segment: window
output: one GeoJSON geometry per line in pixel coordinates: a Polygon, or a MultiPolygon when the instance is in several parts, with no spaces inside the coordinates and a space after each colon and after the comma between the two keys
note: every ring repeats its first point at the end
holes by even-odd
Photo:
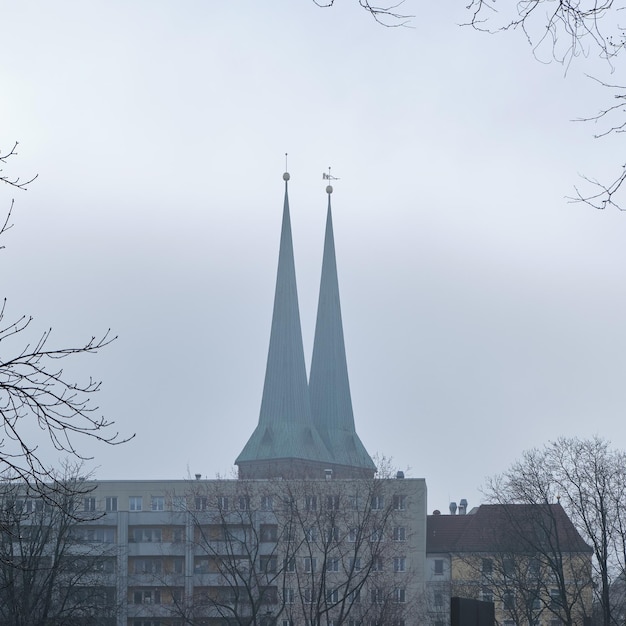
{"type": "Polygon", "coordinates": [[[396,510],[405,510],[406,506],[406,496],[404,495],[394,495],[393,498],[393,508],[396,510]]]}
{"type": "Polygon", "coordinates": [[[294,557],[292,557],[288,559],[285,559],[284,564],[284,570],[289,573],[292,573],[296,571],[296,561],[294,557]]]}
{"type": "Polygon", "coordinates": [[[287,619],[282,619],[281,622],[281,626],[293,626],[293,622],[291,620],[287,619]]]}
{"type": "Polygon", "coordinates": [[[303,599],[304,603],[311,604],[313,601],[313,596],[312,589],[307,587],[308,588],[304,588],[303,593],[303,599]]]}
{"type": "Polygon", "coordinates": [[[370,599],[372,604],[382,604],[384,601],[384,597],[383,590],[381,589],[377,588],[375,589],[371,589],[370,592],[370,599]]]}
{"type": "Polygon", "coordinates": [[[491,559],[482,559],[482,565],[481,570],[482,574],[487,576],[492,574],[493,568],[493,564],[491,559]]]}
{"type": "Polygon", "coordinates": [[[171,504],[172,510],[177,511],[183,511],[187,510],[187,500],[185,496],[171,496],[171,504]]]}
{"type": "Polygon", "coordinates": [[[528,576],[534,579],[538,578],[540,573],[540,562],[536,559],[531,559],[528,565],[528,576]]]}
{"type": "Polygon", "coordinates": [[[339,594],[338,589],[332,589],[329,591],[327,591],[326,596],[326,601],[330,603],[337,603],[339,600],[339,594]]]}
{"type": "Polygon", "coordinates": [[[356,542],[358,534],[358,532],[357,528],[350,528],[348,534],[348,541],[351,542],[356,542]]]}
{"type": "Polygon", "coordinates": [[[394,591],[394,597],[396,602],[399,603],[405,603],[406,601],[406,593],[405,588],[395,588],[394,591]]]}
{"type": "Polygon", "coordinates": [[[338,572],[339,570],[339,565],[340,561],[339,558],[329,558],[326,563],[326,571],[329,572],[338,572]]]}
{"type": "Polygon", "coordinates": [[[503,571],[505,576],[510,577],[514,575],[515,569],[515,563],[513,559],[509,558],[505,558],[503,562],[503,571]]]}
{"type": "Polygon", "coordinates": [[[229,509],[229,501],[228,497],[224,496],[219,496],[217,502],[218,506],[218,510],[225,511],[229,509]]]}
{"type": "Polygon", "coordinates": [[[272,511],[273,509],[273,500],[272,496],[263,496],[261,500],[261,509],[265,511],[272,511]]]}
{"type": "Polygon", "coordinates": [[[133,573],[138,574],[160,574],[162,571],[162,560],[159,558],[139,558],[134,561],[133,573]]]}
{"type": "Polygon", "coordinates": [[[377,556],[372,558],[372,568],[371,566],[372,571],[383,571],[383,562],[382,558],[377,556]]]}
{"type": "Polygon", "coordinates": [[[130,496],[129,499],[129,510],[132,511],[141,511],[142,509],[142,497],[140,496],[130,496]]]}
{"type": "Polygon", "coordinates": [[[180,543],[184,541],[184,528],[175,527],[172,531],[172,542],[175,543],[180,543]]]}
{"type": "Polygon", "coordinates": [[[340,496],[338,495],[330,495],[328,496],[327,497],[327,509],[330,510],[337,510],[339,509],[340,501],[340,496]]]}
{"type": "Polygon", "coordinates": [[[107,512],[114,512],[118,510],[118,500],[117,496],[110,496],[105,498],[105,508],[107,512]]]}
{"type": "Polygon", "coordinates": [[[380,495],[375,495],[377,496],[372,496],[371,501],[371,509],[376,510],[380,510],[384,509],[384,496],[380,495]]]}
{"type": "Polygon", "coordinates": [[[151,499],[151,510],[154,511],[164,511],[165,505],[165,498],[162,496],[153,496],[151,499]]]}
{"type": "Polygon", "coordinates": [[[443,607],[444,603],[443,593],[439,592],[434,592],[433,598],[433,602],[434,606],[438,608],[443,607]]]}
{"type": "Polygon", "coordinates": [[[309,511],[313,511],[317,510],[317,497],[315,496],[306,496],[305,499],[305,510],[309,511]]]}
{"type": "Polygon", "coordinates": [[[277,570],[277,556],[261,556],[259,562],[259,571],[263,573],[275,573],[277,570]]]}
{"type": "Polygon", "coordinates": [[[278,535],[278,529],[277,525],[273,524],[261,524],[260,529],[260,533],[259,537],[261,542],[273,542],[277,541],[278,535]]]}
{"type": "Polygon", "coordinates": [[[370,537],[370,541],[373,542],[380,542],[383,540],[383,536],[382,529],[381,529],[376,528],[372,530],[370,537]]]}
{"type": "Polygon", "coordinates": [[[306,529],[305,533],[306,537],[306,541],[312,542],[317,541],[318,534],[317,533],[317,528],[315,527],[309,527],[311,528],[306,529]]]}
{"type": "Polygon", "coordinates": [[[70,530],[72,531],[70,535],[72,540],[79,542],[112,543],[115,542],[115,528],[95,527],[76,527],[70,530]]]}
{"type": "Polygon", "coordinates": [[[405,572],[406,568],[406,558],[404,557],[394,557],[393,561],[394,571],[395,572],[405,572]]]}
{"type": "Polygon", "coordinates": [[[284,600],[285,604],[294,604],[296,600],[296,594],[294,589],[292,588],[285,588],[284,591],[284,600]]]}
{"type": "Polygon", "coordinates": [[[327,528],[325,532],[325,540],[327,543],[330,542],[338,542],[339,540],[339,530],[340,529],[332,527],[334,528],[327,528]]]}
{"type": "Polygon", "coordinates": [[[435,559],[434,564],[434,574],[438,576],[443,575],[444,573],[444,563],[443,559],[435,559]]]}
{"type": "Polygon", "coordinates": [[[513,610],[515,607],[515,595],[513,591],[505,591],[503,595],[503,605],[505,610],[513,610]]]}
{"type": "Polygon", "coordinates": [[[315,557],[306,557],[304,560],[304,568],[307,573],[315,572],[317,568],[317,558],[315,557]]]}
{"type": "Polygon", "coordinates": [[[486,588],[486,587],[482,589],[481,594],[481,599],[484,601],[489,602],[493,602],[493,592],[491,588],[486,588]]]}
{"type": "Polygon", "coordinates": [[[184,570],[184,559],[182,558],[175,558],[172,562],[172,568],[174,573],[177,574],[182,574],[184,570]]]}
{"type": "Polygon", "coordinates": [[[194,499],[194,506],[195,510],[200,511],[204,511],[208,509],[208,501],[207,497],[203,496],[196,496],[194,499]]]}
{"type": "Polygon", "coordinates": [[[357,590],[352,590],[348,595],[348,600],[350,604],[360,604],[361,600],[361,590],[359,589],[355,589],[357,590]]]}
{"type": "Polygon", "coordinates": [[[358,496],[356,495],[352,495],[350,496],[349,497],[349,508],[353,510],[359,510],[360,504],[360,500],[358,496]]]}
{"type": "Polygon", "coordinates": [[[179,604],[184,601],[184,590],[180,588],[172,588],[171,591],[171,596],[174,603],[179,604]]]}
{"type": "Polygon", "coordinates": [[[84,511],[87,512],[92,512],[96,511],[96,498],[94,497],[85,497],[83,502],[84,506],[84,511]]]}
{"type": "Polygon", "coordinates": [[[396,541],[405,541],[406,539],[406,528],[404,527],[394,527],[393,532],[393,540],[396,541]]]}
{"type": "Polygon", "coordinates": [[[550,607],[553,609],[559,608],[561,605],[560,593],[558,588],[550,588],[550,607]]]}
{"type": "Polygon", "coordinates": [[[136,543],[151,542],[162,542],[162,530],[159,528],[149,528],[134,528],[131,540],[136,543]]]}
{"type": "Polygon", "coordinates": [[[250,509],[249,503],[250,505],[250,500],[249,496],[238,496],[237,499],[237,506],[238,510],[242,511],[246,511],[250,509]]]}
{"type": "Polygon", "coordinates": [[[350,559],[350,570],[353,571],[360,571],[361,569],[361,557],[354,557],[350,559]]]}
{"type": "Polygon", "coordinates": [[[539,596],[537,595],[532,596],[529,601],[529,606],[531,610],[537,611],[540,610],[541,606],[541,601],[539,596]]]}
{"type": "Polygon", "coordinates": [[[134,604],[161,604],[160,590],[143,590],[141,591],[135,591],[133,594],[133,598],[134,604]]]}

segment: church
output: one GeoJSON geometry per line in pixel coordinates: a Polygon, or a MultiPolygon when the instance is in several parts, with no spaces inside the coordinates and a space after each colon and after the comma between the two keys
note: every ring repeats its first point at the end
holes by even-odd
{"type": "MultiPolygon", "coordinates": [[[[351,398],[341,312],[331,207],[332,185],[327,185],[327,214],[319,296],[310,373],[307,379],[298,301],[288,193],[290,175],[285,172],[282,223],[270,340],[258,422],[235,460],[239,477],[232,479],[147,480],[79,481],[69,486],[63,507],[49,507],[51,501],[65,496],[58,484],[47,500],[23,490],[4,501],[2,527],[11,529],[10,538],[0,542],[0,563],[33,561],[37,572],[55,572],[56,576],[25,576],[29,569],[0,568],[0,576],[9,573],[12,580],[0,585],[0,624],[18,623],[6,612],[20,606],[32,622],[100,626],[408,626],[449,624],[451,594],[494,601],[499,619],[508,626],[518,623],[554,626],[549,610],[556,598],[551,587],[529,599],[509,587],[512,562],[530,569],[537,561],[537,550],[529,552],[530,527],[535,529],[540,506],[479,507],[469,511],[464,500],[459,514],[427,516],[427,490],[424,478],[410,478],[375,464],[358,436],[351,398]],[[540,607],[523,620],[511,617],[516,604],[540,607]],[[524,528],[521,538],[510,529],[524,528]]],[[[567,562],[589,572],[590,552],[559,505],[546,507],[541,537],[566,538],[567,562]]],[[[589,599],[582,595],[573,607],[586,609],[589,599]]],[[[571,623],[584,623],[584,610],[571,623]]],[[[563,588],[562,598],[568,602],[569,588],[563,588]]]]}

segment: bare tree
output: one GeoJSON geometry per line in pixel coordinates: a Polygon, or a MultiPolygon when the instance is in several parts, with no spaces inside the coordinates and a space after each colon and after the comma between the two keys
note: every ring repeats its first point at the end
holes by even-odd
{"type": "Polygon", "coordinates": [[[117,609],[113,580],[115,565],[115,553],[106,549],[106,544],[98,541],[96,535],[104,529],[82,523],[93,523],[96,513],[84,510],[89,508],[90,489],[85,488],[77,467],[66,468],[66,473],[48,484],[46,498],[42,498],[42,489],[32,492],[25,483],[3,482],[0,488],[0,623],[7,626],[63,624],[68,626],[91,625],[98,626],[111,624],[117,609]]]}
{"type": "Polygon", "coordinates": [[[190,536],[195,578],[193,597],[182,599],[176,606],[176,615],[190,625],[200,619],[220,619],[239,626],[271,626],[279,620],[283,623],[332,624],[357,624],[366,619],[381,625],[399,623],[412,607],[415,595],[412,586],[403,582],[411,578],[412,566],[406,552],[411,539],[404,499],[400,500],[389,493],[389,480],[250,480],[194,482],[187,503],[193,531],[190,536]]]}
{"type": "MultiPolygon", "coordinates": [[[[44,434],[54,450],[82,460],[86,458],[77,446],[78,440],[84,436],[109,444],[118,444],[128,440],[111,431],[112,422],[98,415],[98,407],[91,404],[91,397],[98,392],[101,383],[90,378],[86,381],[78,382],[67,376],[60,364],[65,358],[96,353],[114,340],[109,330],[99,337],[93,336],[84,343],[69,347],[52,346],[52,328],[30,337],[33,318],[24,314],[9,317],[6,297],[0,307],[0,428],[4,432],[0,436],[0,479],[14,479],[25,481],[31,489],[40,490],[44,497],[48,497],[47,483],[55,477],[44,461],[39,444],[25,435],[27,422],[37,426],[44,434]]],[[[25,190],[38,176],[25,179],[4,173],[4,167],[17,153],[17,142],[9,151],[0,153],[0,180],[14,189],[25,190]]],[[[6,216],[0,223],[0,237],[11,228],[12,200],[6,216]]]]}
{"type": "MultiPolygon", "coordinates": [[[[562,438],[547,444],[544,448],[530,450],[505,473],[490,480],[487,485],[487,494],[492,500],[503,503],[535,503],[547,511],[556,510],[557,505],[548,503],[560,502],[577,530],[593,549],[593,567],[595,600],[599,607],[603,626],[610,626],[625,609],[617,603],[612,591],[617,581],[624,581],[626,546],[624,499],[626,495],[626,454],[611,448],[609,442],[596,437],[590,440],[581,440],[574,438],[562,438]]],[[[553,560],[557,564],[558,554],[555,550],[553,560]]]]}
{"type": "MultiPolygon", "coordinates": [[[[480,31],[492,33],[518,30],[522,32],[536,56],[544,60],[544,50],[553,59],[569,69],[578,57],[596,56],[606,61],[611,71],[615,68],[616,59],[624,50],[626,39],[622,17],[623,3],[612,0],[524,0],[514,3],[494,0],[471,0],[467,7],[470,13],[469,25],[480,31]]],[[[581,176],[590,187],[587,191],[576,186],[570,201],[583,202],[597,209],[614,208],[626,211],[626,206],[619,195],[626,177],[626,162],[608,182],[602,182],[595,177],[581,176]]],[[[604,129],[595,134],[596,138],[624,132],[626,125],[624,117],[624,100],[626,96],[626,86],[594,79],[610,91],[613,103],[600,109],[598,113],[579,117],[577,121],[588,121],[606,123],[604,129]]]]}

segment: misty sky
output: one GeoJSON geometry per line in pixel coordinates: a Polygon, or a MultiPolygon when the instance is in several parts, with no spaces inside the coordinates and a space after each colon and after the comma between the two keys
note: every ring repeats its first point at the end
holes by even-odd
{"type": "Polygon", "coordinates": [[[6,209],[15,196],[14,227],[3,239],[1,275],[8,316],[33,315],[31,341],[50,325],[56,347],[76,344],[110,328],[120,338],[100,355],[67,364],[71,372],[104,380],[98,406],[123,434],[137,437],[118,449],[83,443],[99,479],[183,478],[192,473],[231,475],[234,461],[257,423],[269,338],[283,196],[284,152],[289,152],[291,214],[305,355],[310,364],[321,265],[326,199],[322,174],[331,165],[334,176],[333,215],[347,357],[357,430],[370,453],[386,455],[411,476],[427,478],[430,511],[464,497],[476,506],[485,477],[502,471],[525,450],[560,436],[602,436],[624,449],[626,390],[625,214],[566,203],[580,174],[607,179],[618,174],[624,156],[618,138],[592,139],[599,127],[570,121],[606,105],[607,95],[585,72],[619,83],[601,62],[581,57],[568,69],[536,60],[521,33],[492,37],[458,25],[468,19],[463,2],[406,2],[404,10],[417,15],[410,28],[382,28],[350,0],[324,10],[307,1],[59,1],[5,2],[0,25],[0,148],[20,140],[19,156],[4,172],[40,176],[27,193],[0,188],[0,201],[6,209]]]}

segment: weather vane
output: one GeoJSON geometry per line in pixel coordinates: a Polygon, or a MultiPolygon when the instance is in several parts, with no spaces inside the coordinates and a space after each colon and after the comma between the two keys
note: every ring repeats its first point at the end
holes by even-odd
{"type": "Polygon", "coordinates": [[[328,174],[324,173],[323,174],[323,180],[338,180],[340,179],[336,177],[331,175],[331,168],[329,165],[328,170],[328,174]]]}

